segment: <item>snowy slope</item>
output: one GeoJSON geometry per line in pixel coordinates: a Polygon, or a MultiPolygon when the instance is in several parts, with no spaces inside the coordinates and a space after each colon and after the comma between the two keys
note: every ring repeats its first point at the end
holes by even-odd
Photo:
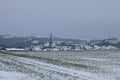
{"type": "Polygon", "coordinates": [[[0,72],[0,80],[36,80],[34,79],[29,76],[25,74],[18,73],[14,72],[1,71],[0,72]]]}

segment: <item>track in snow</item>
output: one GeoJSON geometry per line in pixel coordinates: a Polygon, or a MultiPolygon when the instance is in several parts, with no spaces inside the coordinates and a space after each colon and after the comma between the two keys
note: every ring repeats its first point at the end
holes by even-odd
{"type": "Polygon", "coordinates": [[[24,74],[28,75],[36,80],[116,80],[112,77],[108,76],[104,76],[89,72],[87,72],[80,70],[73,69],[62,66],[59,66],[57,65],[44,62],[29,58],[30,57],[22,57],[11,54],[6,54],[2,53],[0,57],[1,65],[4,65],[3,69],[6,71],[8,70],[13,71],[20,72],[24,74]]]}

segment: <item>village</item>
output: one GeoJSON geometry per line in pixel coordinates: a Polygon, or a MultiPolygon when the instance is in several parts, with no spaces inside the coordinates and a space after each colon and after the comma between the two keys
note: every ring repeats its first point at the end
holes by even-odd
{"type": "MultiPolygon", "coordinates": [[[[13,47],[15,46],[11,47],[4,47],[0,46],[0,50],[16,51],[72,51],[87,50],[108,50],[119,49],[120,47],[120,42],[119,40],[115,38],[100,40],[79,40],[81,41],[68,40],[64,41],[66,40],[53,40],[53,38],[51,34],[49,38],[47,41],[41,40],[39,40],[35,39],[30,41],[30,45],[28,46],[13,47]]],[[[21,45],[24,45],[28,42],[24,42],[24,44],[21,43],[21,45]]]]}

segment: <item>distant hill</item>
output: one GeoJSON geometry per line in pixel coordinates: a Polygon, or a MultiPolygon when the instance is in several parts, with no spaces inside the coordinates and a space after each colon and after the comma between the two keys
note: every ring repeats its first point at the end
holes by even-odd
{"type": "MultiPolygon", "coordinates": [[[[49,42],[49,37],[34,37],[36,36],[28,37],[6,37],[8,38],[4,37],[1,36],[0,39],[0,47],[30,47],[31,46],[33,41],[45,42],[49,42]]],[[[63,38],[53,37],[53,41],[72,41],[78,43],[83,42],[87,42],[85,40],[81,40],[71,39],[63,38]]]]}
{"type": "MultiPolygon", "coordinates": [[[[28,48],[26,47],[30,48],[32,46],[42,45],[49,42],[50,41],[50,37],[38,37],[34,36],[28,37],[10,37],[6,36],[8,37],[4,36],[0,36],[0,47],[4,48],[8,47],[7,48],[15,47],[16,48],[28,48]]],[[[120,40],[116,39],[118,38],[114,38],[99,40],[91,40],[87,41],[89,40],[84,40],[72,39],[64,38],[52,37],[53,42],[54,41],[57,41],[58,43],[60,42],[64,42],[65,44],[67,41],[67,44],[73,45],[74,43],[74,45],[77,44],[77,45],[80,44],[85,46],[86,45],[91,46],[96,45],[100,47],[104,46],[108,47],[106,46],[116,46],[114,47],[120,48],[120,40]]],[[[64,43],[62,43],[60,43],[62,44],[64,43]]]]}

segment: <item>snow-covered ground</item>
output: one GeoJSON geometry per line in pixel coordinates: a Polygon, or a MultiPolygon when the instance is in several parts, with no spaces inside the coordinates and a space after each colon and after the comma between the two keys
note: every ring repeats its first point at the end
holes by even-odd
{"type": "Polygon", "coordinates": [[[56,52],[6,52],[4,51],[0,52],[0,80],[120,80],[120,50],[112,50],[110,51],[74,51],[56,52]]]}
{"type": "Polygon", "coordinates": [[[1,71],[0,72],[0,80],[36,80],[34,79],[29,76],[25,74],[18,73],[14,72],[1,71]]]}

